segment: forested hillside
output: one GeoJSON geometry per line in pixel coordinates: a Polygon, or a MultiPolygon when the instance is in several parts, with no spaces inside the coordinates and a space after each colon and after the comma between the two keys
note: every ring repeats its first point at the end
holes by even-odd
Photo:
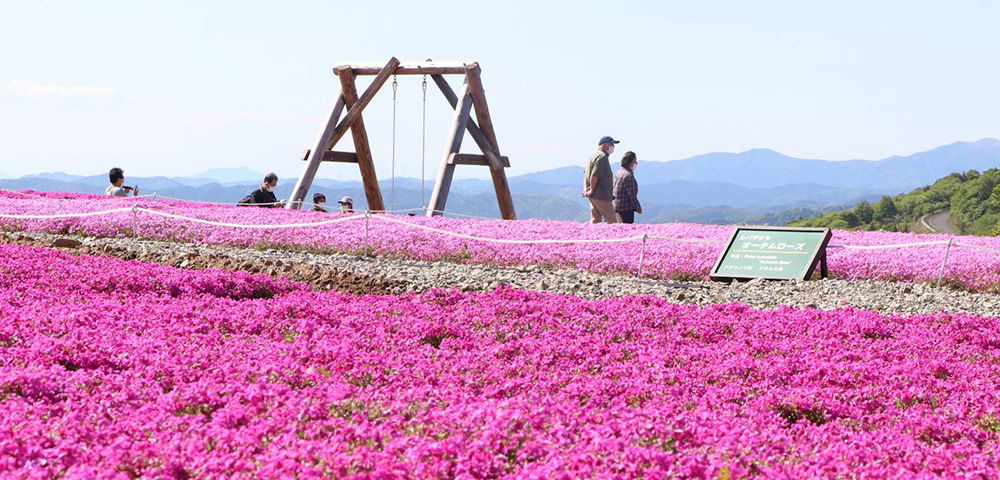
{"type": "Polygon", "coordinates": [[[788,226],[826,227],[842,229],[906,231],[910,225],[925,214],[947,209],[952,222],[961,234],[980,235],[1000,235],[1000,169],[991,169],[981,173],[973,169],[963,173],[953,173],[937,181],[933,185],[916,189],[908,193],[892,196],[884,196],[873,205],[863,200],[852,209],[828,214],[820,217],[808,218],[789,222],[788,226]]]}

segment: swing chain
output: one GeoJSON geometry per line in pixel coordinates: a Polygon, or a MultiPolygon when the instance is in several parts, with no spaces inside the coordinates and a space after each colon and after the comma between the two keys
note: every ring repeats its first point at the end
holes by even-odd
{"type": "Polygon", "coordinates": [[[427,75],[424,73],[422,84],[423,95],[422,112],[422,132],[421,155],[421,208],[425,208],[425,176],[426,154],[426,107],[427,85],[427,75]]]}
{"type": "Polygon", "coordinates": [[[390,201],[390,210],[395,210],[395,205],[394,201],[395,193],[395,171],[396,149],[396,118],[397,96],[397,90],[398,84],[396,75],[393,75],[392,89],[393,91],[393,107],[392,111],[393,115],[392,122],[392,147],[391,170],[390,201]]]}

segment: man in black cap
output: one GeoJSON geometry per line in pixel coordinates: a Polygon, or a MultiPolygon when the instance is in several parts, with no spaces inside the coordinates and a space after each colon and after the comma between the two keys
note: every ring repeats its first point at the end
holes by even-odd
{"type": "Polygon", "coordinates": [[[599,149],[589,158],[585,168],[583,196],[589,199],[591,215],[590,223],[599,223],[603,221],[607,223],[621,223],[613,205],[613,174],[610,166],[609,157],[613,152],[618,141],[609,136],[603,136],[599,142],[599,149]]]}

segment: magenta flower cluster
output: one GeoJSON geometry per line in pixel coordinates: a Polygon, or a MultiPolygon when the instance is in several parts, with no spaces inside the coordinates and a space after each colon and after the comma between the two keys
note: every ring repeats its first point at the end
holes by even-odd
{"type": "MultiPolygon", "coordinates": [[[[0,226],[11,229],[105,236],[132,236],[134,226],[138,235],[148,238],[242,246],[278,246],[305,247],[355,253],[370,251],[376,255],[433,261],[450,261],[504,265],[552,265],[596,272],[636,275],[642,242],[617,243],[527,244],[491,243],[438,233],[379,219],[360,219],[322,226],[271,230],[238,228],[194,223],[140,212],[136,215],[126,211],[102,216],[35,220],[0,218],[0,226]]],[[[558,239],[610,240],[640,236],[679,238],[714,243],[690,243],[654,238],[648,240],[643,262],[645,277],[679,280],[704,280],[734,227],[688,224],[592,225],[574,222],[537,220],[489,221],[401,216],[390,216],[396,220],[477,237],[512,240],[558,239]]],[[[47,199],[0,191],[0,214],[39,215],[107,210],[134,205],[178,215],[232,224],[286,224],[315,222],[336,218],[336,215],[307,211],[207,205],[147,199],[124,199],[77,194],[36,193],[47,199]]],[[[837,278],[891,280],[909,282],[937,282],[947,246],[939,244],[878,250],[830,249],[829,256],[830,275],[837,278]]],[[[943,280],[946,284],[975,291],[1000,291],[1000,253],[955,246],[950,249],[943,280]]],[[[891,245],[948,240],[948,236],[877,232],[856,232],[836,230],[831,244],[855,246],[891,245]]],[[[959,236],[959,242],[1000,250],[1000,238],[959,236]]]]}
{"type": "Polygon", "coordinates": [[[997,478],[1000,394],[995,387],[1000,370],[1000,320],[959,314],[900,317],[853,310],[782,309],[764,312],[736,304],[697,308],[650,296],[594,301],[554,294],[500,289],[488,295],[435,290],[422,295],[358,296],[309,291],[304,285],[241,273],[184,270],[117,259],[79,256],[33,247],[2,245],[0,253],[0,478],[566,478],[926,478],[930,477],[997,478]]]}

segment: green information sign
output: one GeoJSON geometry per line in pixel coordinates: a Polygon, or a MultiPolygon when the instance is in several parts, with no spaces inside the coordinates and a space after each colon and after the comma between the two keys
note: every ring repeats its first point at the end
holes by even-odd
{"type": "Polygon", "coordinates": [[[810,277],[819,262],[821,266],[821,276],[826,277],[826,247],[833,233],[827,228],[742,227],[741,227],[737,227],[709,275],[712,280],[746,280],[755,278],[776,279],[795,279],[804,280],[810,277]]]}

